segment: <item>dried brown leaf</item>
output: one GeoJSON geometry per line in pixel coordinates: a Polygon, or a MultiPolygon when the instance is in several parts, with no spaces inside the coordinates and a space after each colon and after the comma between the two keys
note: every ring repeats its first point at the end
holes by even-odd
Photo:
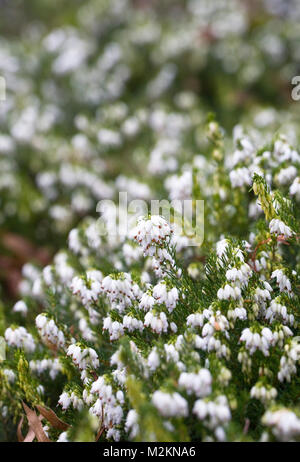
{"type": "Polygon", "coordinates": [[[70,425],[60,419],[55,413],[52,409],[46,408],[40,405],[37,405],[36,407],[42,416],[46,418],[54,428],[65,431],[66,430],[70,427],[70,425]]]}
{"type": "Polygon", "coordinates": [[[22,427],[24,419],[24,416],[22,416],[19,422],[17,429],[17,436],[18,442],[23,442],[24,440],[24,438],[22,432],[22,427]]]}
{"type": "Polygon", "coordinates": [[[27,437],[25,437],[23,442],[25,443],[28,442],[32,442],[34,440],[35,436],[35,434],[33,430],[31,429],[30,428],[26,436],[27,437]]]}
{"type": "Polygon", "coordinates": [[[36,412],[31,409],[23,402],[22,402],[24,410],[25,410],[28,421],[29,427],[34,433],[36,437],[39,442],[51,442],[51,441],[47,436],[44,431],[39,417],[36,413],[36,412]]]}

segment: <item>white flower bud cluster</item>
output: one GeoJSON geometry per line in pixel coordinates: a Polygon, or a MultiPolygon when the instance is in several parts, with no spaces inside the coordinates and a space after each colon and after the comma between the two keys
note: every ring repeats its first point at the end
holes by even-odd
{"type": "Polygon", "coordinates": [[[143,293],[139,303],[139,308],[145,311],[149,311],[153,307],[156,302],[153,296],[152,295],[152,290],[148,290],[147,292],[143,293]]]}
{"type": "Polygon", "coordinates": [[[83,400],[79,397],[77,392],[73,391],[69,391],[67,392],[65,391],[60,395],[59,399],[58,404],[62,406],[62,408],[64,411],[66,410],[72,405],[74,409],[81,410],[83,409],[84,404],[83,400]]]}
{"type": "Polygon", "coordinates": [[[217,295],[219,300],[231,300],[229,299],[237,300],[241,298],[241,291],[240,287],[237,286],[233,287],[231,285],[227,284],[226,285],[218,290],[217,295]]]}
{"type": "Polygon", "coordinates": [[[225,395],[220,395],[214,400],[200,400],[195,401],[193,408],[193,412],[199,420],[205,421],[205,423],[210,429],[214,429],[229,422],[231,418],[231,414],[227,399],[225,395]]]}
{"type": "Polygon", "coordinates": [[[122,251],[125,261],[128,266],[132,265],[135,262],[139,261],[141,258],[142,253],[142,249],[135,244],[127,243],[127,242],[122,246],[122,251]]]}
{"type": "Polygon", "coordinates": [[[280,292],[286,292],[284,291],[290,292],[292,291],[291,284],[291,283],[289,279],[284,273],[281,269],[277,269],[271,273],[271,278],[276,278],[277,283],[279,286],[280,292]]]}
{"type": "Polygon", "coordinates": [[[179,200],[190,199],[192,194],[192,188],[193,184],[192,175],[192,170],[187,170],[181,175],[172,175],[168,177],[165,181],[165,187],[169,193],[170,200],[178,199],[179,200]]]}
{"type": "Polygon", "coordinates": [[[23,300],[19,300],[18,303],[17,301],[13,307],[13,311],[19,313],[20,313],[25,316],[27,315],[28,309],[27,305],[26,304],[23,300]]]}
{"type": "Polygon", "coordinates": [[[31,295],[34,296],[33,291],[33,287],[37,280],[37,285],[40,284],[40,271],[33,265],[29,263],[26,263],[22,268],[22,275],[24,279],[21,281],[20,288],[20,292],[23,296],[27,295],[31,295]]]}
{"type": "Polygon", "coordinates": [[[36,318],[35,322],[40,335],[45,344],[54,346],[57,348],[63,348],[65,344],[65,337],[63,332],[58,328],[53,319],[49,319],[45,314],[39,314],[36,318]]]}
{"type": "Polygon", "coordinates": [[[247,318],[247,312],[245,308],[241,306],[239,306],[232,310],[228,310],[227,315],[228,320],[232,320],[236,321],[237,319],[242,320],[246,320],[247,318]]]}
{"type": "MultiPolygon", "coordinates": [[[[96,336],[92,329],[90,327],[87,320],[83,317],[82,316],[78,324],[79,329],[83,338],[88,341],[91,342],[95,342],[96,340],[96,336]]],[[[98,320],[97,318],[97,322],[95,318],[95,324],[98,324],[98,320]]],[[[98,319],[98,316],[94,316],[97,317],[98,319]]]]}
{"type": "Polygon", "coordinates": [[[124,329],[123,324],[117,321],[112,321],[111,317],[109,316],[104,319],[103,324],[103,330],[108,330],[110,338],[111,341],[119,339],[120,337],[124,335],[124,329]]]}
{"type": "Polygon", "coordinates": [[[123,318],[123,326],[128,332],[132,332],[136,330],[138,330],[141,332],[143,331],[144,327],[144,326],[143,322],[130,315],[125,315],[123,318]]]}
{"type": "Polygon", "coordinates": [[[292,375],[297,374],[297,364],[300,360],[300,345],[297,340],[292,340],[291,342],[285,345],[284,350],[284,354],[280,360],[280,369],[277,376],[280,382],[286,381],[290,382],[292,375]]]}
{"type": "Polygon", "coordinates": [[[265,252],[263,252],[260,254],[260,258],[255,260],[255,269],[258,271],[262,271],[262,270],[267,268],[267,260],[269,259],[269,255],[265,252]]]}
{"type": "Polygon", "coordinates": [[[295,166],[291,165],[289,166],[281,169],[275,178],[275,179],[279,184],[280,185],[285,185],[289,184],[294,180],[297,175],[297,170],[295,166]]]}
{"type": "Polygon", "coordinates": [[[263,383],[258,382],[251,388],[250,392],[250,396],[259,400],[264,404],[266,404],[271,401],[275,399],[277,396],[277,390],[273,387],[267,386],[267,387],[262,384],[263,383]]]}
{"type": "Polygon", "coordinates": [[[292,196],[295,196],[296,200],[299,201],[300,201],[300,178],[299,176],[296,178],[295,179],[290,187],[289,191],[292,196]]]}
{"type": "Polygon", "coordinates": [[[273,333],[269,328],[265,327],[261,331],[260,333],[256,332],[252,332],[250,328],[243,329],[240,339],[241,342],[245,342],[245,346],[249,351],[251,355],[257,350],[260,350],[265,356],[269,356],[269,350],[270,346],[274,344],[274,337],[273,333]]]}
{"type": "Polygon", "coordinates": [[[86,272],[85,278],[79,276],[75,276],[72,280],[70,287],[74,295],[79,295],[82,301],[83,305],[87,306],[91,304],[92,302],[96,302],[101,292],[101,284],[103,276],[101,272],[97,270],[91,270],[86,272]]]}
{"type": "MultiPolygon", "coordinates": [[[[175,263],[174,260],[167,249],[158,247],[156,250],[156,256],[151,258],[151,267],[155,274],[158,278],[162,278],[166,276],[166,268],[173,268],[175,263]]],[[[180,269],[178,269],[178,274],[180,277],[180,269]]]]}
{"type": "Polygon", "coordinates": [[[136,411],[134,409],[130,409],[128,413],[126,419],[125,426],[125,430],[128,434],[129,432],[129,438],[132,440],[138,435],[139,431],[138,419],[138,415],[136,411]]]}
{"type": "Polygon", "coordinates": [[[209,309],[204,309],[202,313],[200,312],[193,313],[187,317],[187,324],[188,326],[199,327],[203,327],[205,320],[210,320],[213,315],[213,311],[209,309]]]}
{"type": "MultiPolygon", "coordinates": [[[[164,344],[164,348],[167,362],[173,361],[173,362],[178,364],[179,358],[179,354],[174,345],[172,344],[164,344]]],[[[171,326],[170,326],[171,328],[173,327],[171,326]]]]}
{"type": "MultiPolygon", "coordinates": [[[[179,143],[177,139],[166,137],[162,137],[164,138],[159,138],[154,148],[150,153],[150,159],[147,168],[150,173],[154,175],[158,174],[162,174],[166,172],[172,172],[176,170],[178,163],[175,157],[178,151],[179,143]]],[[[154,127],[162,122],[168,115],[161,112],[159,115],[158,111],[152,115],[150,122],[151,126],[153,122],[154,127]]]]}
{"type": "Polygon", "coordinates": [[[153,298],[155,299],[155,303],[159,305],[160,304],[165,304],[169,312],[172,312],[176,306],[177,300],[178,302],[179,296],[178,291],[176,287],[174,287],[169,290],[168,289],[166,281],[162,281],[153,287],[153,298]]]}
{"type": "Polygon", "coordinates": [[[231,184],[233,188],[241,188],[244,186],[250,186],[252,182],[252,180],[251,173],[248,168],[244,167],[240,168],[239,168],[232,170],[229,174],[231,184]]]}
{"type": "Polygon", "coordinates": [[[67,350],[67,356],[71,356],[74,363],[80,370],[84,370],[88,368],[92,368],[96,369],[99,365],[99,361],[98,356],[95,350],[91,348],[83,348],[78,344],[71,344],[67,350]]]}
{"type": "Polygon", "coordinates": [[[240,287],[249,285],[248,284],[248,280],[252,275],[252,271],[249,265],[245,263],[241,265],[239,269],[234,267],[226,271],[226,278],[229,282],[234,283],[237,285],[240,285],[240,287]]]}
{"type": "Polygon", "coordinates": [[[83,246],[80,239],[79,234],[79,230],[76,228],[75,228],[71,230],[68,236],[68,244],[70,251],[71,249],[74,254],[81,254],[83,250],[83,246]]]}
{"type": "MultiPolygon", "coordinates": [[[[213,335],[208,335],[203,338],[197,335],[195,338],[195,347],[208,352],[215,352],[217,357],[219,358],[223,357],[229,359],[230,355],[230,350],[227,345],[213,335]]],[[[208,326],[208,324],[207,323],[204,327],[208,326]]]]}
{"type": "Polygon", "coordinates": [[[156,253],[156,247],[163,247],[170,242],[170,239],[172,234],[172,230],[169,225],[164,218],[158,215],[154,215],[147,219],[144,217],[139,217],[137,225],[131,233],[134,238],[141,246],[144,252],[144,256],[154,256],[156,253]]]}
{"type": "Polygon", "coordinates": [[[290,238],[295,234],[294,231],[290,230],[292,229],[280,220],[278,219],[272,219],[269,225],[270,233],[279,236],[277,235],[282,235],[285,239],[289,239],[290,238]]]}
{"type": "Polygon", "coordinates": [[[242,372],[245,373],[249,373],[251,370],[252,364],[252,360],[248,351],[241,349],[238,354],[238,361],[241,363],[242,367],[242,372]]]}
{"type": "Polygon", "coordinates": [[[5,368],[4,370],[3,368],[3,372],[8,382],[8,383],[12,384],[14,383],[16,379],[16,375],[13,370],[5,368]]]}
{"type": "Polygon", "coordinates": [[[12,347],[23,348],[26,352],[30,353],[35,351],[36,347],[34,340],[31,334],[27,332],[26,328],[25,328],[21,326],[20,327],[14,328],[15,327],[10,327],[5,330],[4,337],[8,345],[12,347]]]}
{"type": "Polygon", "coordinates": [[[98,252],[101,247],[102,240],[99,231],[98,227],[97,222],[91,222],[87,227],[85,230],[85,236],[87,240],[88,246],[92,249],[98,252]]]}
{"type": "Polygon", "coordinates": [[[153,348],[149,355],[147,360],[147,364],[150,370],[150,371],[154,371],[159,367],[160,363],[160,358],[157,351],[157,347],[153,348]]]}
{"type": "Polygon", "coordinates": [[[67,410],[71,404],[71,400],[70,396],[67,392],[63,392],[60,396],[59,399],[58,404],[61,405],[63,410],[67,410]]]}
{"type": "Polygon", "coordinates": [[[102,281],[101,289],[108,298],[112,305],[112,309],[118,309],[121,313],[127,307],[131,305],[134,300],[138,299],[141,294],[141,292],[137,284],[132,281],[130,274],[126,273],[118,273],[120,274],[106,276],[102,281]]]}
{"type": "Polygon", "coordinates": [[[59,436],[57,440],[57,442],[69,442],[68,436],[66,431],[64,432],[62,432],[59,436]]]}
{"type": "Polygon", "coordinates": [[[274,146],[273,152],[274,156],[276,159],[280,164],[293,158],[297,161],[297,155],[298,153],[292,149],[285,135],[280,135],[280,137],[275,141],[274,146]]]}
{"type": "MultiPolygon", "coordinates": [[[[271,298],[270,290],[266,288],[264,289],[259,288],[261,287],[257,287],[255,290],[254,296],[254,300],[263,307],[267,306],[266,305],[265,301],[268,300],[272,299],[271,298]]],[[[272,292],[272,287],[271,290],[272,292]]]]}
{"type": "MultiPolygon", "coordinates": [[[[249,161],[253,159],[255,152],[255,147],[252,142],[251,139],[246,136],[242,133],[237,136],[236,136],[234,132],[234,140],[237,144],[237,149],[234,151],[232,161],[233,166],[237,165],[238,164],[242,161],[249,161]],[[239,136],[242,135],[241,137],[239,136]]],[[[242,128],[240,127],[235,127],[235,131],[237,131],[237,128],[242,128]]]]}
{"type": "Polygon", "coordinates": [[[178,381],[178,385],[186,390],[189,395],[193,393],[198,397],[203,397],[207,396],[211,393],[212,387],[212,378],[210,373],[208,369],[203,368],[196,373],[192,373],[182,372],[180,376],[178,381]]]}
{"type": "Polygon", "coordinates": [[[58,358],[51,359],[51,358],[45,359],[47,358],[40,360],[31,360],[29,363],[30,370],[35,373],[39,375],[43,374],[47,371],[52,380],[53,380],[57,377],[58,373],[62,371],[62,366],[58,358]]]}
{"type": "Polygon", "coordinates": [[[144,326],[146,327],[150,327],[152,331],[158,334],[160,334],[163,332],[167,332],[168,328],[168,322],[166,314],[163,312],[158,313],[151,311],[150,311],[145,315],[144,322],[144,326]]]}
{"type": "Polygon", "coordinates": [[[95,403],[96,398],[90,391],[85,388],[84,389],[82,395],[83,401],[89,406],[90,406],[95,403]]]}
{"type": "Polygon", "coordinates": [[[271,322],[271,323],[276,319],[282,320],[287,323],[291,325],[293,325],[295,320],[295,318],[293,314],[289,314],[286,306],[281,304],[277,301],[279,298],[278,296],[277,298],[272,300],[270,304],[270,305],[266,311],[265,318],[271,322]]]}
{"type": "Polygon", "coordinates": [[[279,348],[283,348],[285,343],[285,339],[286,339],[293,336],[293,333],[289,327],[285,325],[281,325],[278,329],[278,326],[277,328],[273,333],[274,342],[279,348]]]}
{"type": "Polygon", "coordinates": [[[137,226],[131,231],[130,236],[141,246],[145,256],[149,256],[152,257],[152,267],[158,277],[162,277],[166,274],[163,268],[168,263],[172,268],[174,265],[174,261],[166,247],[171,243],[173,232],[173,230],[164,218],[158,215],[153,215],[148,219],[144,217],[139,217],[137,226]]]}
{"type": "Polygon", "coordinates": [[[186,417],[188,414],[188,403],[180,394],[176,392],[172,393],[168,393],[158,390],[153,393],[152,399],[152,403],[163,417],[186,417]]]}
{"type": "MultiPolygon", "coordinates": [[[[55,256],[54,261],[54,271],[57,276],[62,284],[65,285],[69,285],[71,282],[75,274],[75,272],[74,268],[70,265],[68,260],[68,256],[66,252],[60,252],[55,256]]],[[[45,279],[45,275],[44,273],[44,277],[45,279]]]]}
{"type": "MultiPolygon", "coordinates": [[[[104,376],[100,376],[92,385],[91,389],[91,393],[96,395],[98,398],[92,408],[90,408],[90,412],[102,418],[103,424],[107,431],[112,427],[120,424],[123,418],[124,413],[121,405],[124,403],[124,393],[120,390],[115,394],[113,393],[112,386],[107,384],[104,376]]],[[[119,432],[114,433],[110,435],[116,440],[120,439],[119,438],[119,432]]],[[[109,437],[109,434],[106,435],[109,437]]]]}
{"type": "Polygon", "coordinates": [[[294,439],[299,437],[300,433],[300,420],[295,413],[288,409],[283,408],[275,411],[268,410],[264,415],[262,419],[263,424],[269,427],[274,436],[280,441],[290,441],[294,439]]]}
{"type": "Polygon", "coordinates": [[[216,252],[218,257],[221,258],[225,253],[228,248],[229,244],[229,243],[228,239],[220,239],[216,244],[216,252]]]}
{"type": "MultiPolygon", "coordinates": [[[[218,311],[214,314],[211,306],[209,309],[203,311],[203,319],[207,320],[202,329],[201,334],[203,336],[195,335],[195,347],[209,352],[214,351],[216,352],[217,357],[225,357],[229,358],[230,354],[230,351],[226,344],[222,342],[220,335],[216,336],[214,335],[218,332],[221,333],[222,331],[225,335],[225,338],[229,338],[228,330],[229,328],[229,323],[227,318],[218,311]]],[[[192,321],[197,322],[202,319],[197,316],[190,318],[191,314],[188,318],[188,322],[191,323],[192,321]]],[[[197,327],[197,323],[195,324],[197,327]]]]}

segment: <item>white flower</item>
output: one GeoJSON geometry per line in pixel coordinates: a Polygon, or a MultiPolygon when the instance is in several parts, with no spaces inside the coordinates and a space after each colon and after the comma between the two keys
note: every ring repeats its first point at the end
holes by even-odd
{"type": "Polygon", "coordinates": [[[153,349],[152,350],[150,354],[149,354],[147,363],[151,371],[154,371],[159,367],[160,363],[160,359],[156,348],[155,348],[153,349]]]}
{"type": "Polygon", "coordinates": [[[192,194],[192,187],[193,183],[192,176],[192,171],[187,169],[181,176],[175,175],[168,177],[165,181],[165,186],[169,193],[169,196],[172,201],[175,199],[182,200],[186,199],[190,199],[192,194]]]}
{"type": "Polygon", "coordinates": [[[242,332],[240,339],[240,341],[245,342],[245,345],[251,356],[256,350],[260,350],[265,356],[269,356],[269,350],[270,346],[274,344],[275,338],[272,332],[267,328],[263,328],[260,335],[258,332],[253,333],[249,328],[245,328],[242,332]]]}
{"type": "Polygon", "coordinates": [[[275,411],[267,411],[264,415],[262,419],[263,424],[269,427],[276,438],[282,441],[289,441],[295,437],[299,437],[300,433],[300,419],[290,410],[285,408],[275,411]]]}
{"type": "Polygon", "coordinates": [[[223,255],[227,249],[229,244],[229,241],[226,239],[221,239],[223,240],[218,241],[216,245],[216,251],[217,255],[219,258],[223,256],[223,255]]]}
{"type": "Polygon", "coordinates": [[[298,202],[299,200],[300,202],[300,177],[296,177],[298,178],[295,178],[291,186],[290,187],[289,191],[291,195],[294,195],[298,202]]]}
{"type": "Polygon", "coordinates": [[[172,312],[175,307],[177,302],[179,298],[178,291],[176,287],[172,287],[169,291],[166,284],[164,280],[155,286],[153,288],[153,297],[155,300],[157,304],[163,304],[167,307],[169,312],[172,312]]]}
{"type": "Polygon", "coordinates": [[[166,315],[164,312],[160,312],[158,316],[157,316],[151,311],[150,311],[145,315],[144,324],[146,327],[150,327],[153,331],[159,334],[163,332],[167,332],[168,327],[168,323],[166,315]]]}
{"type": "Polygon", "coordinates": [[[193,412],[197,416],[199,420],[205,420],[208,427],[209,428],[213,429],[217,427],[221,424],[227,423],[231,418],[231,413],[228,404],[226,396],[222,395],[217,397],[215,401],[198,400],[194,403],[193,412]]]}
{"type": "Polygon", "coordinates": [[[170,344],[166,344],[165,343],[164,348],[166,354],[166,358],[168,362],[171,361],[175,362],[173,363],[178,363],[179,359],[179,354],[174,345],[170,344]]]}
{"type": "Polygon", "coordinates": [[[188,403],[180,394],[176,392],[171,394],[160,391],[154,391],[152,398],[152,402],[162,416],[167,417],[179,417],[183,416],[183,417],[188,415],[188,403]]]}
{"type": "Polygon", "coordinates": [[[169,225],[163,217],[156,215],[152,215],[150,219],[146,219],[145,217],[139,217],[137,225],[131,232],[132,237],[139,243],[143,249],[145,256],[155,256],[156,254],[157,247],[163,247],[170,242],[170,239],[173,232],[169,225]]]}
{"type": "Polygon", "coordinates": [[[31,334],[29,334],[25,328],[21,326],[22,327],[14,328],[7,328],[4,333],[4,336],[6,341],[9,346],[20,348],[24,348],[25,351],[29,353],[35,351],[36,347],[34,340],[31,334]]]}
{"type": "Polygon", "coordinates": [[[132,409],[128,412],[126,419],[125,426],[125,431],[130,434],[129,435],[130,439],[134,439],[137,435],[139,431],[138,419],[138,415],[136,411],[132,409]]]}
{"type": "Polygon", "coordinates": [[[186,389],[189,394],[194,393],[198,397],[204,397],[210,394],[211,392],[212,378],[210,372],[206,369],[201,369],[196,373],[190,373],[182,372],[179,378],[178,385],[186,389]]]}
{"type": "Polygon", "coordinates": [[[38,329],[40,335],[45,344],[50,344],[54,345],[59,348],[63,348],[65,344],[65,339],[64,334],[56,325],[53,319],[49,319],[43,314],[41,314],[36,317],[36,325],[38,329]]]}
{"type": "Polygon", "coordinates": [[[226,271],[226,279],[231,282],[233,282],[237,284],[239,283],[242,285],[246,286],[248,285],[248,281],[252,274],[252,270],[248,264],[244,263],[239,269],[234,267],[226,271]]]}
{"type": "Polygon", "coordinates": [[[142,310],[147,311],[148,311],[152,308],[155,303],[155,300],[151,294],[147,292],[143,294],[140,300],[139,306],[142,310]]]}
{"type": "Polygon", "coordinates": [[[9,369],[4,369],[3,371],[5,375],[8,382],[12,384],[13,383],[15,382],[16,376],[16,375],[13,370],[9,369]]]}
{"type": "Polygon", "coordinates": [[[14,312],[18,312],[24,315],[26,315],[27,314],[28,308],[25,302],[21,300],[14,305],[13,310],[14,312]]]}
{"type": "Polygon", "coordinates": [[[86,271],[86,281],[84,278],[76,276],[72,280],[70,287],[73,293],[80,296],[84,305],[88,305],[92,302],[98,299],[102,289],[101,285],[102,279],[102,273],[96,270],[86,271]]]}
{"type": "Polygon", "coordinates": [[[282,270],[278,269],[277,269],[275,270],[274,270],[271,276],[271,278],[276,278],[277,283],[279,286],[281,292],[286,291],[291,292],[291,283],[289,279],[287,277],[282,270]]]}
{"type": "Polygon", "coordinates": [[[115,275],[109,275],[105,277],[102,281],[101,285],[101,289],[105,294],[108,298],[112,304],[112,308],[116,308],[121,312],[127,307],[131,305],[133,301],[140,297],[140,291],[138,287],[133,282],[130,274],[126,273],[119,273],[115,275]]]}
{"type": "Polygon", "coordinates": [[[69,442],[67,432],[63,432],[59,435],[59,439],[58,437],[57,442],[69,442]]]}
{"type": "Polygon", "coordinates": [[[249,186],[251,185],[252,180],[250,171],[245,167],[241,167],[231,171],[229,175],[232,187],[234,188],[238,187],[240,188],[244,186],[244,185],[249,186]]]}
{"type": "Polygon", "coordinates": [[[294,232],[286,225],[280,220],[278,219],[272,219],[269,225],[270,233],[273,234],[279,235],[283,235],[285,239],[288,239],[293,236],[294,232]]]}
{"type": "Polygon", "coordinates": [[[227,284],[223,287],[225,288],[220,288],[217,293],[217,297],[221,300],[228,300],[231,298],[235,300],[239,300],[237,299],[241,298],[241,289],[237,286],[233,287],[227,284]]]}
{"type": "Polygon", "coordinates": [[[275,399],[277,395],[277,390],[273,387],[267,386],[269,387],[265,387],[262,383],[259,382],[251,388],[250,392],[250,396],[259,400],[264,404],[265,404],[275,399]]]}
{"type": "Polygon", "coordinates": [[[122,324],[117,321],[112,321],[110,317],[109,316],[104,319],[103,324],[103,330],[108,330],[110,336],[110,340],[116,340],[121,337],[124,333],[124,328],[122,324]]]}
{"type": "Polygon", "coordinates": [[[60,395],[60,397],[58,403],[62,406],[63,410],[67,410],[71,403],[71,399],[68,393],[64,392],[60,395]]]}
{"type": "Polygon", "coordinates": [[[141,333],[144,328],[143,322],[137,319],[132,316],[127,315],[123,317],[123,327],[129,331],[127,332],[132,332],[135,330],[139,330],[141,333]]]}
{"type": "Polygon", "coordinates": [[[289,167],[281,169],[279,173],[277,175],[277,180],[280,185],[285,185],[289,183],[294,180],[294,179],[297,175],[297,170],[294,166],[290,165],[289,167]]]}

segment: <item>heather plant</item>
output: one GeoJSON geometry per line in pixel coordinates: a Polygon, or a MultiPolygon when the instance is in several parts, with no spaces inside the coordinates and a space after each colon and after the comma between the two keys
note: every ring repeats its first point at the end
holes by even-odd
{"type": "MultiPolygon", "coordinates": [[[[283,440],[298,439],[300,430],[297,405],[298,383],[297,365],[300,352],[298,330],[299,312],[299,155],[281,135],[258,150],[244,134],[236,134],[234,154],[225,150],[223,131],[215,120],[209,120],[207,126],[213,160],[209,161],[210,172],[201,183],[201,167],[194,163],[175,179],[168,175],[165,182],[170,196],[180,191],[180,182],[190,183],[185,195],[205,200],[205,244],[201,247],[189,246],[189,237],[176,235],[176,227],[161,216],[140,217],[127,236],[104,234],[96,220],[88,219],[70,232],[68,250],[61,251],[54,257],[54,263],[41,270],[30,268],[22,284],[27,296],[15,306],[28,329],[14,325],[5,330],[5,338],[10,348],[8,360],[2,369],[2,413],[19,418],[23,399],[34,409],[53,408],[69,428],[63,432],[48,424],[43,430],[49,439],[62,441],[72,440],[86,412],[92,416],[90,431],[102,439],[162,441],[201,440],[283,440]]],[[[105,213],[107,228],[113,215],[105,213]]]]}

